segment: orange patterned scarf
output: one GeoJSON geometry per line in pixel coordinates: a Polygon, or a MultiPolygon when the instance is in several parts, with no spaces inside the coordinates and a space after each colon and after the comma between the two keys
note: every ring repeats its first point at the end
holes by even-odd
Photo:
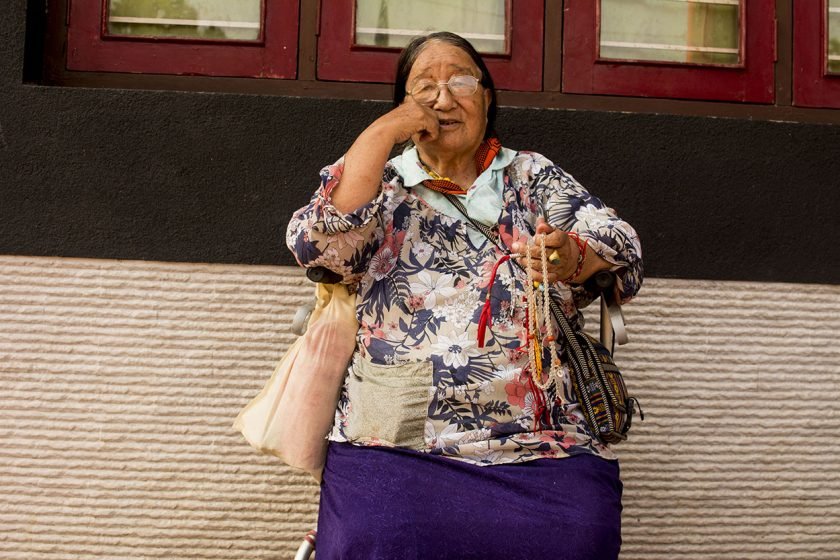
{"type": "MultiPolygon", "coordinates": [[[[492,136],[487,139],[478,147],[474,159],[478,176],[489,167],[501,148],[501,144],[497,137],[492,136]]],[[[427,166],[423,164],[424,168],[434,179],[423,181],[423,185],[432,190],[445,194],[462,195],[466,195],[466,190],[453,182],[449,178],[439,176],[427,166]]]]}

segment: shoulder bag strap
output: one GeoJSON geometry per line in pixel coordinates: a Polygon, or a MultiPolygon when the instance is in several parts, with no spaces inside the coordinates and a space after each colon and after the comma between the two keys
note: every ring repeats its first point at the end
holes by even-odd
{"type": "Polygon", "coordinates": [[[469,215],[466,208],[456,195],[446,193],[442,193],[457,210],[467,219],[469,223],[489,239],[494,245],[498,246],[498,235],[495,234],[491,228],[479,222],[478,222],[469,215]]]}

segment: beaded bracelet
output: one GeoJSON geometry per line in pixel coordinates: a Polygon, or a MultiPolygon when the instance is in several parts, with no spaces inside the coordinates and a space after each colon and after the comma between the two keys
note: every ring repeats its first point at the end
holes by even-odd
{"type": "Polygon", "coordinates": [[[574,241],[579,250],[576,269],[571,275],[562,281],[564,284],[568,284],[574,281],[582,272],[586,258],[586,249],[588,245],[588,240],[582,240],[577,232],[567,232],[568,237],[574,241]]]}

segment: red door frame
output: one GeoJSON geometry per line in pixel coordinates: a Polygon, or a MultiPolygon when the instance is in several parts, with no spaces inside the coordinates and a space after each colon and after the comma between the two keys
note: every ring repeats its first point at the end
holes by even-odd
{"type": "MultiPolygon", "coordinates": [[[[393,83],[399,51],[395,49],[385,49],[370,47],[361,47],[354,45],[354,0],[321,0],[320,31],[318,44],[318,66],[317,75],[319,80],[393,83]]],[[[508,55],[482,55],[498,89],[522,91],[540,91],[542,86],[543,35],[544,15],[542,0],[511,0],[510,43],[508,55]]]]}
{"type": "Polygon", "coordinates": [[[763,103],[773,103],[775,99],[774,64],[776,57],[775,0],[744,0],[742,33],[743,63],[739,66],[711,66],[692,64],[603,60],[598,58],[599,44],[598,28],[600,1],[582,0],[567,0],[564,21],[564,49],[563,92],[568,93],[655,97],[763,103]]]}
{"type": "Polygon", "coordinates": [[[827,11],[828,5],[827,0],[816,2],[812,0],[795,0],[793,13],[794,33],[793,105],[807,107],[840,108],[840,75],[828,73],[828,64],[826,48],[828,33],[827,11]],[[820,33],[814,33],[817,28],[820,33]]]}
{"type": "Polygon", "coordinates": [[[78,0],[70,3],[68,38],[67,69],[72,70],[163,74],[279,78],[294,79],[297,71],[298,16],[299,4],[297,0],[266,0],[263,12],[263,41],[225,41],[191,40],[164,38],[143,38],[107,36],[104,31],[107,0],[78,0]]]}

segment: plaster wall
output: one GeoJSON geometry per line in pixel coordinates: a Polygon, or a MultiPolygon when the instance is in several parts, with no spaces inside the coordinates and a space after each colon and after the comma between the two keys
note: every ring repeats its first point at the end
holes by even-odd
{"type": "MultiPolygon", "coordinates": [[[[290,558],[304,533],[315,524],[318,490],[307,478],[252,450],[230,426],[237,412],[260,388],[292,339],[287,326],[296,307],[310,297],[313,286],[291,267],[0,256],[0,504],[0,559],[148,558],[175,559],[290,558]]],[[[643,404],[647,419],[634,427],[630,440],[618,447],[625,487],[623,560],[836,559],[840,543],[840,420],[835,404],[840,397],[840,354],[835,337],[840,328],[840,286],[649,278],[637,300],[625,307],[632,342],[616,352],[630,387],[643,404]]]]}

